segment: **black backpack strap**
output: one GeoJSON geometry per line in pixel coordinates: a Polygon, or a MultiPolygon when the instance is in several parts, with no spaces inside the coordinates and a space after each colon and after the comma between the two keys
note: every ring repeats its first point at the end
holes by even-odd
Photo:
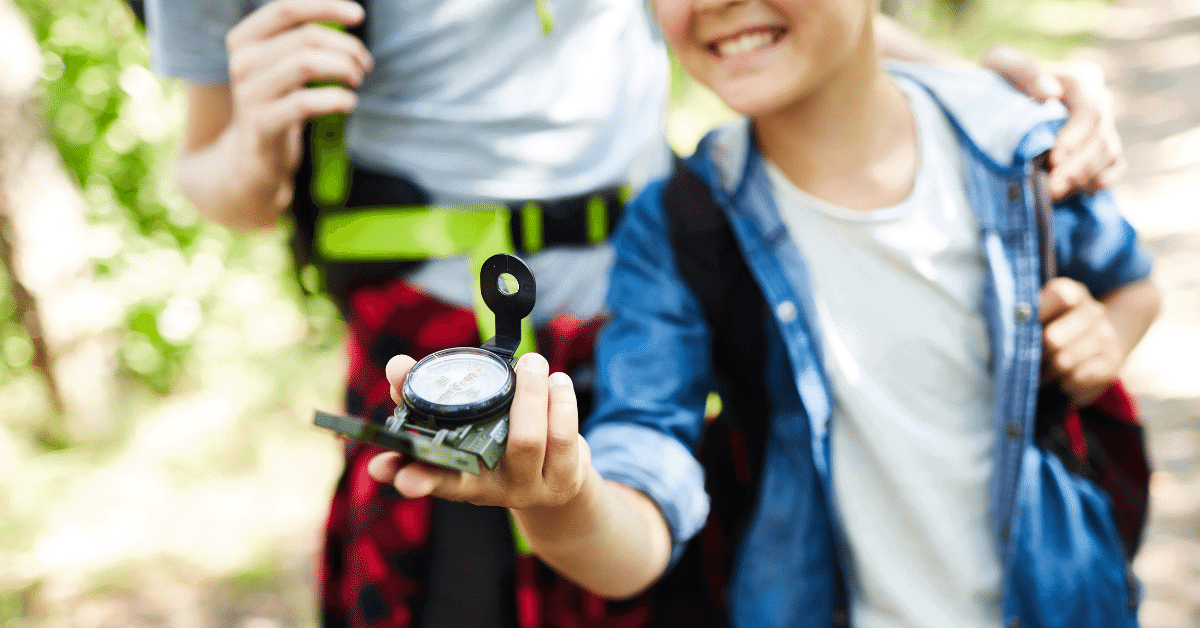
{"type": "MultiPolygon", "coordinates": [[[[1114,386],[1091,406],[1073,409],[1066,393],[1057,384],[1046,384],[1039,389],[1035,428],[1035,438],[1041,447],[1056,454],[1067,468],[1096,482],[1112,499],[1118,529],[1127,558],[1132,558],[1140,547],[1148,513],[1150,465],[1144,433],[1131,398],[1122,386],[1114,386]],[[1079,459],[1066,426],[1067,418],[1072,409],[1076,412],[1086,445],[1086,459],[1079,459]]],[[[1054,209],[1047,185],[1049,165],[1047,152],[1033,158],[1031,185],[1035,203],[1042,284],[1058,276],[1054,231],[1054,209]]],[[[1131,593],[1131,608],[1136,605],[1136,593],[1131,593]]]]}
{"type": "Polygon", "coordinates": [[[1032,192],[1034,196],[1036,211],[1037,227],[1039,239],[1039,255],[1041,263],[1041,283],[1045,284],[1057,275],[1057,260],[1053,233],[1054,211],[1047,185],[1049,164],[1047,152],[1039,155],[1033,159],[1033,170],[1031,174],[1032,192]]]}
{"type": "Polygon", "coordinates": [[[713,360],[727,419],[746,432],[749,439],[749,461],[756,477],[770,413],[765,377],[767,343],[765,321],[768,314],[765,300],[757,283],[751,274],[727,219],[703,180],[680,160],[664,191],[664,205],[677,264],[683,277],[700,302],[712,334],[713,360]]]}
{"type": "Polygon", "coordinates": [[[712,334],[712,355],[722,402],[722,413],[707,426],[698,456],[705,468],[707,489],[712,503],[706,528],[691,542],[679,562],[656,587],[655,625],[728,626],[726,591],[738,544],[754,511],[771,410],[766,389],[766,303],[744,259],[726,217],[703,180],[679,159],[664,189],[663,204],[674,256],[681,275],[700,303],[712,334]]]}

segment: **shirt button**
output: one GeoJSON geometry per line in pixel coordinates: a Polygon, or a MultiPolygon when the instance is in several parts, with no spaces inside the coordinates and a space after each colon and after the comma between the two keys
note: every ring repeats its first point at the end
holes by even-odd
{"type": "Polygon", "coordinates": [[[844,626],[848,625],[848,612],[841,610],[833,611],[831,619],[834,626],[844,626]]]}
{"type": "Polygon", "coordinates": [[[1008,624],[1008,628],[1020,628],[1021,623],[1019,617],[1014,617],[1009,620],[1008,624]]]}
{"type": "Polygon", "coordinates": [[[785,323],[791,323],[796,319],[798,312],[796,307],[792,301],[784,301],[777,306],[776,313],[778,319],[785,323]]]}
{"type": "Polygon", "coordinates": [[[1015,184],[1010,184],[1007,190],[1007,197],[1010,202],[1015,202],[1021,198],[1021,189],[1020,185],[1013,183],[1015,184]]]}
{"type": "Polygon", "coordinates": [[[1025,323],[1032,319],[1033,309],[1030,303],[1022,302],[1017,304],[1014,314],[1015,318],[1018,323],[1025,323]]]}
{"type": "Polygon", "coordinates": [[[1009,422],[1006,427],[1006,431],[1007,435],[1011,438],[1020,438],[1023,432],[1021,424],[1017,422],[1009,422]]]}

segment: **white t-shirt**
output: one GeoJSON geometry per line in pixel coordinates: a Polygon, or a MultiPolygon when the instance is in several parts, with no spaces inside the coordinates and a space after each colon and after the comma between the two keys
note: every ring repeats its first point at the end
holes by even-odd
{"type": "Polygon", "coordinates": [[[977,222],[967,199],[959,144],[945,115],[921,88],[901,80],[913,108],[919,137],[920,163],[912,195],[898,205],[871,211],[854,211],[832,205],[801,191],[772,165],[768,171],[782,218],[807,261],[819,323],[825,364],[836,399],[831,431],[833,485],[852,555],[856,580],[852,595],[852,616],[856,628],[997,628],[1000,624],[1000,564],[994,545],[987,490],[994,463],[995,438],[989,339],[981,310],[986,271],[977,222]]]}

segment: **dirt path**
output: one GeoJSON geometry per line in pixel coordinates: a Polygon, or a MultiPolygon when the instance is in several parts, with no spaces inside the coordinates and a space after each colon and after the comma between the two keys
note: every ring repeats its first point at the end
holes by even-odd
{"type": "Polygon", "coordinates": [[[1116,94],[1121,131],[1130,164],[1129,174],[1116,188],[1126,213],[1156,254],[1156,279],[1164,293],[1164,308],[1160,318],[1128,363],[1126,379],[1141,400],[1156,471],[1152,481],[1151,519],[1146,541],[1134,567],[1146,586],[1141,615],[1144,628],[1194,628],[1200,625],[1200,0],[1120,0],[1111,7],[1091,46],[1079,54],[1102,65],[1116,94]]]}

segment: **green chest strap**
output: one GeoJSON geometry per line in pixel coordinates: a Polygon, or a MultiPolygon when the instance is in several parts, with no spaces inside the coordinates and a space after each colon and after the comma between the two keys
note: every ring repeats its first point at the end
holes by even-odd
{"type": "MultiPolygon", "coordinates": [[[[332,114],[313,120],[311,137],[313,174],[310,193],[318,209],[314,235],[314,249],[320,261],[341,263],[391,261],[417,261],[438,258],[465,256],[470,260],[474,299],[473,308],[482,338],[490,338],[496,332],[493,317],[480,296],[478,277],[484,261],[496,253],[515,253],[510,232],[510,209],[501,203],[469,206],[391,206],[347,209],[344,205],[348,196],[351,164],[344,140],[345,114],[332,114]]],[[[531,319],[525,318],[519,354],[536,350],[531,319]]],[[[540,220],[523,220],[525,231],[540,225],[540,220]]],[[[531,218],[541,215],[535,207],[526,207],[524,214],[531,218]]]]}

